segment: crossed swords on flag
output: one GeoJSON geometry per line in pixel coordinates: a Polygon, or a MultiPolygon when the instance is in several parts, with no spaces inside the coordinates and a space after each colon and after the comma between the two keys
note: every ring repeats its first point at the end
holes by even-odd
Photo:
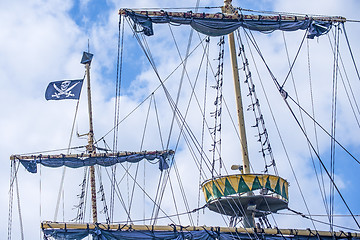
{"type": "Polygon", "coordinates": [[[53,82],[53,86],[58,92],[53,94],[52,97],[60,98],[61,95],[65,95],[67,97],[71,97],[75,96],[71,91],[79,82],[76,83],[69,87],[71,81],[65,81],[61,83],[61,87],[60,88],[54,83],[53,82]]]}

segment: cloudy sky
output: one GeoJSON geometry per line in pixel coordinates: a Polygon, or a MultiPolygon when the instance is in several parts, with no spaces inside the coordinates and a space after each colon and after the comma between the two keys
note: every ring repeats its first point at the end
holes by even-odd
{"type": "MultiPolygon", "coordinates": [[[[2,139],[0,143],[0,154],[3,164],[0,175],[1,187],[0,207],[1,237],[7,234],[8,219],[10,155],[17,153],[29,153],[47,150],[67,148],[76,105],[76,101],[47,102],[44,98],[44,92],[49,81],[83,78],[85,68],[79,63],[83,51],[89,49],[95,55],[92,65],[92,74],[95,134],[98,139],[111,130],[114,122],[114,106],[119,18],[117,13],[120,8],[149,8],[194,7],[197,2],[188,0],[177,2],[135,0],[131,2],[126,1],[62,0],[43,1],[39,0],[25,1],[0,1],[0,80],[2,84],[0,98],[0,131],[2,139]]],[[[299,93],[307,93],[299,102],[311,113],[311,104],[309,92],[307,42],[310,50],[314,95],[318,121],[330,130],[331,105],[332,59],[328,37],[324,37],[306,42],[298,58],[306,63],[294,69],[294,79],[297,83],[299,93]]],[[[278,94],[269,92],[269,98],[276,102],[272,110],[277,116],[276,120],[283,138],[301,189],[312,214],[325,214],[307,144],[278,94]]],[[[61,171],[47,172],[44,168],[39,175],[31,175],[20,168],[19,175],[20,203],[26,238],[35,239],[39,234],[39,221],[53,219],[61,171]]],[[[120,115],[121,119],[157,88],[159,83],[126,23],[124,42],[124,73],[120,115]]],[[[355,0],[299,1],[292,0],[256,1],[234,1],[233,5],[248,9],[326,15],[339,15],[358,21],[359,2],[355,0]]],[[[162,148],[156,121],[150,121],[142,146],[141,139],[149,101],[120,126],[119,150],[141,150],[149,148],[162,148]]],[[[290,59],[294,59],[304,33],[286,34],[277,33],[273,36],[254,34],[268,63],[279,79],[285,79],[288,67],[284,44],[284,35],[288,46],[290,59]]],[[[360,214],[357,188],[359,165],[342,151],[337,149],[336,181],[354,214],[360,214]]],[[[159,38],[148,38],[149,44],[161,76],[165,79],[180,61],[167,25],[155,29],[155,34],[165,34],[159,38]]],[[[267,117],[275,156],[280,174],[290,182],[290,207],[301,212],[307,212],[294,176],[278,136],[272,117],[267,117]]],[[[356,157],[360,156],[359,128],[346,99],[339,98],[337,135],[340,142],[356,157]]],[[[176,157],[179,172],[185,176],[182,183],[189,192],[188,198],[191,210],[197,207],[199,177],[186,177],[199,174],[194,163],[184,164],[190,155],[182,142],[176,157]]],[[[230,124],[223,128],[223,135],[230,141],[222,146],[227,168],[241,160],[237,134],[229,134],[233,130],[230,124]]],[[[166,144],[172,115],[165,113],[170,110],[160,89],[155,92],[163,128],[162,137],[166,144]]],[[[341,46],[344,51],[344,63],[349,70],[348,75],[356,97],[359,93],[359,83],[350,60],[343,32],[341,32],[341,46]]],[[[360,57],[359,33],[360,23],[347,23],[346,28],[356,62],[360,57]]],[[[299,217],[275,216],[278,227],[308,228],[313,227],[312,223],[299,217]]],[[[86,102],[84,96],[81,101],[75,128],[81,134],[86,132],[88,127],[86,102]]],[[[66,198],[79,193],[82,176],[77,180],[75,175],[82,175],[82,171],[69,173],[66,198]]],[[[181,31],[175,27],[171,27],[179,43],[180,51],[185,55],[190,30],[181,31]]],[[[319,147],[322,158],[328,163],[330,141],[323,133],[319,133],[319,147]]],[[[229,71],[223,76],[231,82],[224,85],[224,94],[230,108],[234,107],[231,75],[229,71]]],[[[169,80],[166,85],[175,100],[181,72],[181,68],[169,80]]],[[[195,76],[202,54],[201,50],[195,52],[188,65],[188,74],[195,76]]],[[[225,225],[206,209],[200,216],[201,224],[225,225]]],[[[14,197],[13,230],[15,240],[19,232],[17,199],[14,197]]],[[[186,120],[196,134],[201,134],[201,121],[194,118],[194,113],[186,120]]],[[[257,157],[258,146],[251,130],[248,134],[255,144],[249,144],[250,156],[257,157]]],[[[335,219],[339,224],[358,229],[351,218],[335,219]]],[[[187,103],[191,95],[188,84],[184,83],[185,93],[180,96],[180,102],[187,103]]],[[[64,213],[66,222],[74,217],[73,204],[69,203],[64,213]]],[[[335,214],[349,214],[336,196],[335,214]]],[[[200,6],[221,6],[222,1],[200,1],[200,6]]],[[[267,74],[264,79],[266,90],[275,90],[267,74]]],[[[175,126],[170,145],[175,146],[179,130],[175,126]]],[[[73,146],[86,144],[86,139],[73,138],[73,146]]],[[[261,98],[264,113],[270,113],[265,98],[261,98]]],[[[262,159],[259,163],[253,163],[254,171],[261,172],[262,159]]],[[[199,36],[194,34],[191,49],[199,43],[199,36]]],[[[295,98],[295,92],[289,82],[287,91],[295,98]]],[[[170,203],[164,201],[164,208],[174,213],[170,203]]],[[[145,174],[157,182],[158,176],[151,177],[152,169],[145,174]]],[[[107,144],[112,145],[112,134],[107,137],[107,144]]],[[[346,94],[340,83],[339,94],[346,94]]],[[[313,126],[309,120],[305,119],[307,126],[313,126]]],[[[329,229],[326,225],[319,225],[321,229],[329,229]]],[[[198,107],[192,102],[191,111],[198,107]]],[[[210,43],[216,47],[216,38],[210,43]]],[[[266,74],[264,69],[259,68],[259,72],[266,74]]],[[[217,49],[211,53],[216,57],[217,49]]],[[[150,117],[156,119],[154,111],[150,117]]],[[[185,115],[186,106],[181,109],[185,115]]],[[[230,119],[224,115],[224,121],[230,119]]],[[[263,92],[258,84],[257,89],[263,92]]],[[[152,184],[147,183],[150,190],[152,184]]]]}

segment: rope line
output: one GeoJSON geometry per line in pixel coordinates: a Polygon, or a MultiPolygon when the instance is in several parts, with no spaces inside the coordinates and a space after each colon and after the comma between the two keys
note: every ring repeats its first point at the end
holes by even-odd
{"type": "MultiPolygon", "coordinates": [[[[316,156],[320,162],[325,171],[333,185],[338,193],[340,197],[344,203],[350,214],[352,215],[355,222],[358,226],[360,229],[360,225],[354,216],[352,212],[344,198],[341,193],[334,181],[334,180],[321,159],[313,145],[301,126],[301,125],[296,117],[287,100],[285,98],[284,100],[294,118],[299,127],[304,134],[305,137],[307,141],[308,141],[316,156]]],[[[290,96],[287,97],[294,101],[290,96]]]]}
{"type": "MultiPolygon", "coordinates": [[[[302,190],[296,174],[290,159],[285,143],[280,132],[280,130],[276,120],[273,112],[271,108],[269,107],[272,118],[277,132],[285,154],[293,175],[298,188],[303,201],[306,207],[308,212],[309,212],[309,207],[308,209],[307,204],[302,190]]],[[[256,42],[254,37],[251,32],[249,33],[244,29],[243,29],[247,36],[246,40],[247,39],[249,39],[265,65],[275,85],[281,94],[282,94],[283,91],[275,76],[274,75],[271,70],[262,54],[259,47],[256,42]]],[[[262,84],[264,94],[267,102],[268,106],[270,106],[270,103],[263,85],[262,84]]],[[[260,76],[258,71],[259,79],[261,80],[260,76]]],[[[254,58],[253,61],[255,62],[254,58]]],[[[249,41],[248,44],[249,46],[249,41]]]]}
{"type": "MultiPolygon", "coordinates": [[[[291,78],[295,94],[297,100],[300,104],[300,102],[297,89],[296,87],[295,80],[293,74],[293,69],[295,61],[291,64],[288,50],[285,35],[283,31],[282,34],[284,42],[287,58],[290,70],[289,71],[291,78]]],[[[303,114],[302,113],[300,109],[299,110],[300,116],[302,125],[304,129],[305,132],[307,132],[303,114]]],[[[304,36],[301,44],[295,58],[295,60],[298,56],[302,47],[303,43],[305,39],[305,36],[304,36]]],[[[310,157],[314,162],[312,153],[311,148],[307,142],[307,144],[310,156],[310,157]]],[[[304,198],[303,198],[305,206],[309,215],[311,214],[307,204],[304,198]]],[[[312,220],[312,224],[315,230],[316,230],[316,227],[314,222],[312,220]]]]}
{"type": "MultiPolygon", "coordinates": [[[[343,229],[345,229],[353,231],[359,232],[359,229],[356,229],[347,227],[334,224],[331,224],[327,222],[312,218],[315,216],[321,216],[328,217],[328,215],[307,215],[289,208],[287,209],[292,212],[296,215],[298,215],[302,217],[307,219],[311,219],[312,221],[320,223],[333,227],[337,227],[343,229]]],[[[350,215],[333,215],[333,217],[340,216],[344,216],[353,217],[350,215]]],[[[277,213],[275,214],[282,215],[289,215],[291,214],[283,213],[277,213]]],[[[360,215],[353,215],[356,216],[360,216],[360,215]]]]}

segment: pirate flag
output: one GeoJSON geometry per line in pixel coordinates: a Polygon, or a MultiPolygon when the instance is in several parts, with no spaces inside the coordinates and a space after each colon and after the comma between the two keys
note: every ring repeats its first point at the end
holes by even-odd
{"type": "Polygon", "coordinates": [[[49,83],[49,84],[46,90],[45,95],[46,100],[53,100],[74,99],[79,99],[82,86],[83,82],[83,78],[78,80],[67,80],[57,81],[49,83]]]}

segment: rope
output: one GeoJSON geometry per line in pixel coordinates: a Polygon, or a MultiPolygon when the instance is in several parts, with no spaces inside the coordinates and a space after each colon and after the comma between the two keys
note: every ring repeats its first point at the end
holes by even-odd
{"type": "MultiPolygon", "coordinates": [[[[337,186],[334,181],[334,180],[324,164],[320,157],[316,151],[310,140],[304,131],[295,115],[286,99],[284,99],[285,102],[294,118],[296,122],[300,128],[306,138],[307,142],[308,141],[321,164],[324,169],[330,180],[334,186],[340,197],[344,203],[350,214],[352,215],[354,220],[360,229],[360,226],[358,222],[354,216],[351,210],[345,200],[337,186]]],[[[295,102],[291,97],[291,96],[288,95],[288,98],[295,102]]]]}
{"type": "MultiPolygon", "coordinates": [[[[143,149],[143,147],[145,136],[146,130],[148,122],[150,110],[151,109],[152,99],[150,99],[148,109],[144,126],[144,128],[141,141],[140,148],[140,153],[143,149]]],[[[132,188],[130,201],[129,206],[129,213],[130,215],[133,199],[135,188],[135,183],[134,183],[132,188]]],[[[135,178],[136,180],[137,178],[139,166],[139,162],[138,162],[136,167],[135,178]]]]}
{"type": "MultiPolygon", "coordinates": [[[[18,154],[19,156],[28,155],[37,155],[47,153],[53,152],[57,152],[67,150],[69,150],[68,146],[67,148],[58,149],[50,150],[41,151],[35,152],[26,153],[18,154]]],[[[71,147],[70,150],[74,150],[84,148],[86,148],[86,146],[78,146],[76,147],[71,147]]]]}
{"type": "Polygon", "coordinates": [[[98,193],[100,193],[101,197],[101,199],[100,199],[103,203],[103,209],[102,213],[104,213],[106,219],[106,223],[109,224],[110,224],[110,216],[109,218],[108,208],[106,202],[104,188],[102,182],[102,177],[101,173],[100,168],[101,167],[97,166],[97,173],[99,184],[99,189],[98,193]]]}
{"type": "MultiPolygon", "coordinates": [[[[156,205],[157,205],[155,201],[151,198],[149,194],[145,191],[144,190],[141,186],[134,178],[130,173],[129,175],[128,169],[126,169],[123,165],[122,163],[121,165],[126,172],[126,174],[128,174],[140,189],[141,190],[142,190],[149,199],[156,205]]],[[[160,206],[158,206],[160,211],[167,217],[165,218],[167,218],[174,223],[175,223],[166,213],[165,211],[160,208],[160,206]]],[[[120,189],[119,190],[120,192],[120,189]]]]}
{"type": "MultiPolygon", "coordinates": [[[[286,95],[282,95],[284,94],[284,92],[282,88],[278,88],[279,91],[283,98],[291,113],[295,119],[298,124],[300,128],[303,132],[307,140],[308,141],[320,162],[330,179],[333,183],[339,195],[343,201],[348,210],[351,214],[353,217],[353,215],[345,200],[337,187],[334,182],[326,168],[322,161],[320,157],[317,153],[307,136],[297,119],[291,108],[286,99],[289,98],[294,102],[300,107],[299,103],[298,105],[285,91],[286,95]]],[[[319,125],[332,139],[334,139],[337,144],[339,144],[332,135],[328,134],[324,128],[323,128],[319,125]]],[[[356,158],[351,155],[341,144],[340,146],[358,162],[359,162],[356,158]]],[[[278,87],[279,85],[275,78],[273,78],[275,85],[278,87]]],[[[258,49],[257,49],[261,58],[262,58],[264,62],[264,59],[258,49]]],[[[360,226],[356,219],[354,217],[354,220],[359,227],[360,227],[360,226]]],[[[305,111],[301,108],[303,112],[304,111],[310,118],[310,115],[305,111]]],[[[265,64],[269,71],[270,70],[267,64],[265,62],[265,64]]],[[[271,76],[273,76],[273,75],[270,71],[271,76]]]]}
{"type": "MultiPolygon", "coordinates": [[[[349,78],[345,68],[343,60],[339,51],[339,57],[341,62],[345,77],[347,81],[348,87],[349,85],[349,90],[348,90],[346,86],[344,80],[340,70],[339,73],[340,77],[342,81],[346,94],[350,104],[352,110],[356,121],[359,127],[360,127],[360,124],[359,119],[356,115],[356,113],[355,109],[356,106],[357,113],[360,114],[360,110],[358,105],[357,102],[355,95],[351,86],[349,78]],[[353,104],[350,97],[349,91],[350,90],[350,91],[354,105],[353,104]],[[355,104],[355,107],[354,106],[355,104]]],[[[329,41],[333,52],[334,51],[335,51],[331,41],[330,37],[328,36],[329,41]]],[[[357,72],[357,68],[355,64],[355,69],[357,72]]],[[[351,55],[352,53],[351,49],[350,47],[351,55]]],[[[334,37],[335,39],[335,36],[334,37]]],[[[353,61],[354,63],[354,60],[353,61]]]]}
{"type": "MultiPolygon", "coordinates": [[[[186,138],[184,134],[184,138],[186,140],[186,138]]],[[[194,86],[192,88],[194,89],[194,86]]],[[[193,92],[194,90],[192,90],[193,92]]],[[[194,94],[194,92],[192,94],[194,94]]],[[[196,95],[194,95],[195,97],[196,95]]],[[[186,117],[186,115],[185,116],[186,117]]],[[[195,140],[196,141],[196,139],[195,140]]],[[[201,149],[203,149],[201,148],[201,149]]],[[[203,115],[204,116],[204,115],[203,115]]],[[[194,140],[193,141],[194,141],[194,140]]],[[[190,148],[191,149],[191,148],[190,148]]],[[[201,150],[202,151],[202,150],[201,150]]],[[[195,159],[195,158],[194,159],[195,159]]],[[[236,205],[236,204],[235,204],[236,205]]],[[[235,212],[235,211],[234,212],[235,212]]]]}
{"type": "MultiPolygon", "coordinates": [[[[319,178],[314,159],[310,146],[308,145],[311,158],[313,164],[313,168],[316,176],[319,188],[323,202],[328,217],[330,220],[330,216],[327,203],[326,193],[324,179],[321,166],[318,168],[320,169],[321,183],[319,179],[319,178]]],[[[309,39],[307,39],[307,50],[308,68],[309,82],[310,94],[312,110],[312,116],[315,120],[315,112],[314,101],[312,83],[311,73],[310,52],[309,39]]],[[[316,124],[313,121],[314,132],[317,152],[320,152],[319,148],[319,144],[317,130],[316,124]]],[[[301,112],[300,108],[299,111],[301,112]]],[[[305,126],[304,122],[303,125],[305,126]]]]}
{"type": "Polygon", "coordinates": [[[162,149],[166,149],[165,148],[162,135],[160,123],[159,115],[156,102],[155,97],[155,95],[153,94],[154,108],[156,116],[157,124],[159,132],[159,136],[161,143],[162,149]]]}
{"type": "MultiPolygon", "coordinates": [[[[329,217],[326,215],[307,215],[289,208],[287,209],[292,212],[296,215],[298,215],[302,217],[307,219],[311,219],[312,221],[320,223],[333,227],[337,227],[343,229],[345,229],[353,231],[359,232],[359,229],[356,229],[343,226],[332,224],[319,220],[312,218],[315,216],[320,216],[329,217]]],[[[333,217],[340,216],[344,216],[351,217],[351,215],[332,215],[333,217]]],[[[277,213],[275,214],[282,215],[289,215],[291,214],[281,213],[277,213]]],[[[356,216],[360,216],[360,215],[353,215],[356,216]]]]}
{"type": "MultiPolygon", "coordinates": [[[[167,90],[163,84],[163,83],[159,77],[158,73],[157,75],[158,77],[161,82],[162,85],[168,99],[170,104],[171,104],[172,108],[176,111],[178,117],[182,119],[180,120],[179,118],[181,124],[178,126],[182,126],[183,125],[187,131],[190,135],[189,135],[194,143],[199,144],[191,131],[184,120],[183,121],[184,117],[181,116],[181,114],[176,106],[174,102],[171,98],[167,90]]],[[[152,59],[144,49],[146,56],[148,56],[149,62],[152,59]]],[[[152,65],[154,69],[155,73],[157,73],[156,67],[152,65]]],[[[200,152],[203,151],[201,148],[200,152]]],[[[143,46],[142,43],[141,46],[143,46]]],[[[199,146],[198,144],[197,146],[199,146]]],[[[136,37],[136,34],[135,35],[136,37]]]]}
{"type": "Polygon", "coordinates": [[[261,153],[264,160],[265,167],[264,172],[266,173],[268,172],[268,168],[272,166],[276,176],[279,176],[275,160],[272,150],[268,133],[265,125],[265,121],[260,107],[260,100],[258,99],[256,90],[255,86],[250,69],[248,60],[245,52],[245,48],[241,37],[239,29],[237,32],[237,38],[240,50],[239,51],[239,55],[241,57],[243,64],[242,68],[244,72],[245,76],[245,82],[247,84],[249,91],[248,95],[251,99],[251,103],[248,107],[248,111],[252,110],[254,115],[255,121],[256,121],[255,125],[250,127],[256,127],[258,135],[258,141],[261,146],[260,154],[261,153]],[[267,164],[267,159],[266,155],[270,155],[270,164],[267,164]]]}
{"type": "MultiPolygon", "coordinates": [[[[111,129],[101,137],[98,141],[100,141],[113,131],[114,131],[115,127],[122,123],[124,121],[131,115],[145,102],[150,98],[152,94],[165,85],[162,85],[174,74],[179,67],[183,65],[183,62],[193,54],[202,43],[202,40],[198,45],[194,47],[193,51],[190,52],[188,56],[186,56],[184,60],[170,73],[167,77],[160,81],[160,84],[153,90],[151,94],[150,94],[139,104],[129,113],[124,117],[121,121],[117,122],[116,126],[111,129]]],[[[151,63],[152,60],[151,59],[148,55],[146,51],[145,46],[141,43],[140,39],[137,35],[135,31],[133,29],[133,32],[140,46],[143,50],[150,63],[151,63]]],[[[127,18],[128,22],[128,23],[131,27],[131,24],[127,18]]]]}
{"type": "MultiPolygon", "coordinates": [[[[157,187],[155,199],[154,201],[154,205],[152,210],[151,219],[155,221],[157,219],[154,216],[158,210],[156,208],[158,205],[158,200],[160,192],[161,184],[162,179],[164,174],[163,171],[162,171],[160,175],[157,187]]],[[[160,207],[161,206],[157,207],[160,208],[160,207]]],[[[144,193],[145,195],[145,190],[144,193]]],[[[152,224],[153,226],[153,223],[152,224]]]]}
{"type": "MultiPolygon", "coordinates": [[[[203,110],[205,113],[206,109],[207,92],[208,76],[209,60],[207,57],[206,65],[205,77],[204,86],[204,91],[203,110]]],[[[203,152],[201,152],[200,155],[199,177],[199,185],[200,187],[202,180],[202,173],[203,171],[202,166],[204,159],[203,152]]],[[[201,141],[201,149],[203,149],[204,145],[205,122],[205,115],[203,115],[202,122],[201,141]]],[[[209,36],[208,39],[206,41],[206,45],[204,51],[206,55],[207,56],[208,56],[209,52],[210,38],[209,36]]],[[[201,189],[199,186],[198,196],[198,205],[197,203],[198,209],[200,206],[200,201],[201,189]]],[[[199,217],[199,212],[197,212],[197,226],[199,225],[199,221],[200,215],[199,217]]]]}
{"type": "MultiPolygon", "coordinates": [[[[118,138],[118,127],[117,123],[119,119],[120,111],[120,97],[122,78],[122,71],[123,55],[123,51],[124,29],[124,25],[122,20],[121,22],[121,16],[119,16],[118,33],[118,38],[117,61],[117,66],[116,81],[115,104],[114,125],[113,148],[113,152],[117,152],[118,138]]],[[[112,186],[110,194],[110,219],[111,223],[113,221],[114,207],[114,192],[115,190],[112,186]]],[[[116,165],[112,167],[112,176],[115,180],[116,169],[116,165]]]]}
{"type": "MultiPolygon", "coordinates": [[[[183,67],[181,75],[180,80],[178,91],[175,103],[175,106],[178,106],[178,102],[180,97],[181,90],[183,82],[183,79],[186,71],[187,57],[183,62],[182,59],[179,48],[172,30],[170,25],[168,25],[176,48],[180,58],[183,63],[183,67]]],[[[194,30],[191,27],[191,29],[188,41],[186,52],[185,56],[188,56],[190,51],[190,49],[193,33],[194,30]]],[[[173,127],[175,116],[175,112],[174,110],[169,133],[167,145],[166,147],[168,148],[170,141],[173,127]]]]}
{"type": "Polygon", "coordinates": [[[8,240],[11,240],[12,235],[12,223],[13,205],[13,191],[14,187],[13,186],[13,182],[16,176],[16,163],[14,159],[12,162],[11,160],[10,175],[10,179],[9,194],[8,217],[8,240]]]}
{"type": "MultiPolygon", "coordinates": [[[[338,70],[339,48],[339,26],[337,26],[335,34],[335,44],[334,55],[333,78],[332,101],[332,113],[331,120],[332,118],[331,127],[331,135],[335,138],[336,131],[336,127],[337,105],[337,94],[338,70]]],[[[335,177],[335,144],[333,139],[331,139],[331,144],[330,148],[331,152],[330,161],[330,173],[333,180],[335,177]]],[[[331,181],[330,184],[330,228],[332,232],[333,230],[333,219],[332,215],[334,212],[334,186],[331,181]]]]}
{"type": "Polygon", "coordinates": [[[215,111],[210,113],[210,116],[214,118],[214,126],[212,129],[211,133],[213,140],[211,152],[212,152],[212,167],[211,174],[213,179],[214,177],[215,165],[216,161],[219,161],[219,175],[221,175],[222,162],[221,155],[221,129],[222,103],[223,93],[222,89],[223,84],[224,56],[224,47],[225,43],[223,35],[220,39],[218,43],[219,49],[217,73],[215,75],[216,81],[216,85],[210,87],[216,89],[216,95],[214,103],[215,107],[215,111]]]}
{"type": "Polygon", "coordinates": [[[88,176],[88,167],[84,167],[84,172],[83,179],[82,183],[78,186],[81,186],[81,193],[78,195],[77,195],[79,199],[79,204],[74,208],[77,208],[77,216],[71,221],[81,222],[83,221],[85,214],[85,210],[86,206],[85,201],[87,195],[87,191],[86,191],[88,184],[88,180],[87,182],[88,176]]]}
{"type": "MultiPolygon", "coordinates": [[[[177,205],[175,196],[173,186],[171,179],[172,178],[169,178],[169,182],[172,195],[175,209],[176,213],[179,214],[178,207],[177,205]]],[[[180,216],[179,215],[177,216],[179,224],[181,224],[180,216]]],[[[191,219],[190,217],[189,219],[191,219]]]]}
{"type": "MultiPolygon", "coordinates": [[[[263,84],[261,83],[264,94],[274,123],[277,132],[281,143],[288,162],[290,167],[296,183],[305,206],[307,206],[307,204],[303,193],[300,184],[296,175],[288,153],[278,125],[275,119],[275,117],[271,107],[270,108],[270,103],[265,90],[263,84]]],[[[255,49],[258,53],[270,74],[272,78],[275,85],[281,93],[280,85],[275,77],[271,71],[270,67],[269,67],[264,58],[253,36],[250,31],[250,33],[252,38],[250,38],[250,36],[244,28],[244,31],[248,37],[245,39],[249,39],[250,41],[253,45],[255,49]]],[[[262,82],[258,71],[257,71],[260,81],[262,82]]],[[[309,213],[309,209],[307,207],[308,211],[309,213]]],[[[254,57],[253,60],[255,62],[254,57]]],[[[249,41],[248,44],[249,46],[249,41]]]]}
{"type": "MultiPolygon", "coordinates": [[[[290,69],[290,73],[292,81],[295,94],[297,100],[300,104],[300,102],[296,86],[294,78],[292,69],[294,66],[295,60],[294,60],[293,64],[290,63],[290,59],[286,41],[284,32],[282,32],[282,34],[284,42],[287,58],[290,69]]],[[[299,110],[300,116],[303,128],[304,128],[305,133],[307,133],[306,127],[303,115],[300,109],[299,110]]],[[[311,148],[308,143],[307,143],[310,156],[313,162],[314,162],[312,153],[311,148]]],[[[305,200],[305,198],[303,198],[305,206],[309,215],[310,215],[310,211],[307,204],[305,200]]],[[[297,53],[295,59],[298,57],[298,55],[303,44],[303,42],[305,38],[305,36],[304,35],[303,40],[297,53]]],[[[313,226],[316,231],[316,227],[314,222],[312,221],[313,226]]]]}
{"type": "Polygon", "coordinates": [[[24,236],[23,223],[21,211],[20,196],[18,183],[18,179],[16,175],[15,178],[15,183],[17,199],[18,211],[19,216],[20,230],[21,239],[24,240],[24,236]]]}
{"type": "MultiPolygon", "coordinates": [[[[270,143],[268,139],[267,133],[264,120],[263,120],[259,101],[256,94],[255,88],[249,66],[249,62],[246,56],[245,52],[245,48],[243,44],[239,29],[237,36],[240,48],[240,52],[239,55],[241,55],[243,63],[243,68],[246,78],[245,83],[248,82],[249,92],[249,96],[251,97],[252,103],[250,106],[254,113],[255,119],[260,118],[258,119],[262,119],[259,126],[257,126],[259,136],[260,136],[261,145],[268,143],[268,150],[272,163],[270,166],[273,165],[274,169],[276,175],[278,175],[277,169],[276,167],[274,158],[271,150],[270,143]],[[266,137],[265,142],[261,141],[261,133],[262,135],[266,132],[266,137]],[[260,130],[260,125],[262,128],[262,130],[260,130]]],[[[253,61],[264,92],[266,97],[266,93],[264,90],[258,70],[247,38],[246,38],[251,56],[252,56],[253,61]]],[[[269,205],[266,198],[263,198],[272,217],[277,226],[277,222],[272,213],[269,205]]],[[[263,156],[265,163],[265,169],[267,169],[266,160],[264,155],[263,156]]],[[[256,125],[258,125],[258,120],[257,120],[256,125]]],[[[264,150],[261,151],[264,154],[264,150]]],[[[265,221],[267,219],[265,215],[265,221]]],[[[268,102],[269,107],[271,108],[268,102]]]]}
{"type": "MultiPolygon", "coordinates": [[[[290,74],[292,74],[292,70],[297,59],[301,49],[302,49],[303,44],[305,39],[306,39],[308,32],[308,28],[305,32],[304,36],[303,36],[302,40],[295,57],[291,65],[288,73],[287,76],[286,76],[284,81],[280,88],[283,89],[284,86],[290,74]]],[[[286,51],[288,55],[287,49],[286,47],[286,51]]]]}
{"type": "MultiPolygon", "coordinates": [[[[181,124],[183,125],[184,121],[183,120],[181,124]]],[[[175,107],[175,109],[176,109],[176,108],[175,107]]]]}
{"type": "MultiPolygon", "coordinates": [[[[115,191],[114,191],[117,196],[119,200],[122,205],[123,208],[127,215],[127,219],[126,223],[128,223],[128,221],[132,222],[130,215],[126,207],[124,199],[121,193],[123,193],[122,192],[119,187],[119,185],[125,177],[126,173],[124,174],[122,178],[119,182],[118,184],[116,181],[116,176],[114,179],[112,175],[110,175],[107,168],[105,168],[106,174],[107,172],[108,179],[109,179],[111,183],[111,187],[115,189],[115,191]],[[115,188],[116,186],[116,190],[115,188]]],[[[122,164],[120,165],[124,168],[125,168],[122,164]]],[[[128,167],[127,172],[129,169],[128,167]]]]}
{"type": "MultiPolygon", "coordinates": [[[[54,218],[54,222],[56,222],[59,208],[61,195],[64,195],[63,189],[65,177],[66,169],[66,168],[64,165],[62,175],[59,188],[57,201],[55,211],[54,218]]],[[[79,98],[76,105],[74,117],[72,125],[71,133],[70,134],[68,146],[67,150],[67,154],[71,153],[70,152],[72,140],[73,135],[75,126],[76,118],[77,116],[80,99],[81,98],[79,98]]],[[[85,73],[86,75],[86,72],[85,73]]],[[[85,78],[85,75],[84,76],[85,78]]],[[[64,209],[63,210],[64,212],[64,209]]]]}
{"type": "MultiPolygon", "coordinates": [[[[172,214],[166,216],[162,216],[158,217],[159,221],[161,219],[165,219],[175,217],[191,214],[195,213],[207,207],[206,206],[205,204],[204,206],[191,210],[193,211],[188,212],[184,212],[180,213],[172,214]]],[[[135,223],[138,222],[149,221],[153,220],[153,218],[148,218],[144,219],[136,219],[131,222],[135,223]]],[[[114,222],[114,224],[123,224],[128,222],[126,221],[120,221],[118,222],[114,222]]]]}
{"type": "MultiPolygon", "coordinates": [[[[195,138],[194,138],[193,134],[189,128],[184,120],[185,119],[181,114],[178,109],[175,103],[172,99],[164,85],[164,83],[160,77],[158,73],[155,65],[153,61],[150,53],[146,44],[146,42],[144,39],[144,43],[145,44],[141,43],[140,38],[139,38],[137,33],[134,32],[135,36],[135,37],[138,41],[140,45],[143,49],[145,54],[154,70],[159,80],[167,98],[174,112],[175,110],[177,118],[177,120],[181,124],[178,126],[184,126],[192,141],[197,145],[194,146],[199,146],[199,144],[195,138]]],[[[199,149],[199,152],[204,151],[201,149],[199,149]]]]}
{"type": "MultiPolygon", "coordinates": [[[[360,74],[357,67],[353,53],[351,48],[350,45],[349,41],[345,27],[345,26],[344,22],[342,25],[343,29],[342,27],[344,33],[348,48],[349,48],[349,53],[350,51],[351,56],[354,66],[355,69],[359,80],[360,80],[360,74]]],[[[358,22],[360,22],[359,20],[358,22]]]]}
{"type": "MultiPolygon", "coordinates": [[[[170,25],[168,25],[173,38],[174,42],[175,45],[181,60],[183,63],[183,68],[180,80],[180,82],[176,99],[175,106],[179,105],[178,104],[179,99],[184,77],[187,73],[186,68],[187,58],[183,61],[177,44],[170,25]]],[[[175,118],[176,117],[176,113],[173,109],[173,115],[169,132],[167,147],[168,148],[170,141],[175,118]]],[[[160,191],[160,197],[158,203],[159,207],[163,197],[168,176],[164,178],[163,184],[160,191]]],[[[191,30],[189,38],[188,43],[186,54],[185,56],[188,56],[190,52],[190,48],[193,31],[194,30],[191,30]]],[[[184,198],[185,205],[187,208],[187,203],[186,198],[184,198]]],[[[156,210],[155,215],[155,219],[156,219],[158,212],[158,210],[156,210]]],[[[192,222],[192,220],[190,217],[190,222],[192,222]]],[[[148,49],[150,54],[151,54],[149,49],[148,49]]],[[[165,87],[164,85],[163,88],[165,87]]]]}

